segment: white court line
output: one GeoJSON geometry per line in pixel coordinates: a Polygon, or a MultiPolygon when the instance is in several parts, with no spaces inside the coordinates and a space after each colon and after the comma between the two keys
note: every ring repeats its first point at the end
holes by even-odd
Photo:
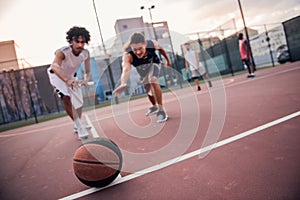
{"type": "MultiPolygon", "coordinates": [[[[264,75],[260,76],[257,76],[253,79],[248,79],[242,80],[238,82],[235,82],[229,85],[223,85],[223,87],[224,89],[233,87],[238,86],[242,84],[247,83],[251,81],[256,81],[261,79],[266,78],[272,77],[278,75],[292,71],[300,69],[300,67],[294,67],[296,68],[287,69],[280,71],[264,75]]],[[[203,91],[200,93],[190,93],[185,95],[178,98],[174,97],[164,100],[164,104],[166,104],[172,102],[177,101],[180,99],[185,99],[199,95],[201,95],[212,92],[215,90],[220,89],[220,87],[218,88],[212,87],[214,88],[208,89],[210,90],[203,91]]],[[[130,109],[131,110],[122,111],[124,112],[121,111],[117,113],[113,113],[115,117],[130,113],[136,112],[137,111],[144,110],[144,107],[142,106],[138,106],[138,107],[130,109]]],[[[109,119],[112,117],[111,115],[103,117],[103,116],[98,117],[97,116],[95,120],[92,121],[99,121],[107,119],[109,119]]],[[[110,106],[106,108],[111,108],[111,106],[110,106]]],[[[222,78],[221,80],[224,82],[224,81],[222,78]]]]}
{"type": "Polygon", "coordinates": [[[75,194],[62,198],[60,199],[63,200],[67,200],[76,199],[93,193],[110,187],[133,179],[144,175],[158,170],[167,167],[171,165],[185,160],[201,154],[211,150],[222,146],[238,140],[263,130],[281,123],[296,117],[300,116],[300,111],[291,114],[273,121],[263,125],[257,127],[245,132],[238,134],[234,136],[213,144],[197,150],[181,156],[170,160],[151,167],[145,169],[137,172],[133,174],[128,175],[121,178],[117,179],[109,185],[105,187],[99,188],[91,188],[75,194]]]}
{"type": "MultiPolygon", "coordinates": [[[[232,84],[228,85],[224,85],[224,89],[240,85],[246,83],[247,83],[250,81],[254,81],[274,76],[288,72],[300,69],[300,67],[293,67],[293,68],[280,71],[276,72],[261,76],[258,76],[253,79],[247,79],[240,82],[235,82],[232,84]]],[[[46,129],[47,130],[52,128],[47,127],[49,128],[38,128],[31,130],[23,131],[22,129],[20,132],[3,134],[4,135],[0,135],[0,138],[3,138],[17,136],[34,133],[39,132],[46,129]]],[[[140,107],[135,109],[131,109],[130,111],[123,112],[116,115],[117,116],[124,114],[128,114],[128,112],[133,112],[142,110],[143,109],[140,105],[140,107]]],[[[97,119],[92,120],[93,122],[102,120],[109,119],[113,116],[110,115],[109,116],[103,117],[104,116],[98,117],[95,118],[97,119]]],[[[165,101],[164,102],[165,104],[171,102],[177,101],[179,99],[175,98],[173,98],[165,101]]],[[[189,98],[192,96],[194,96],[194,94],[188,94],[184,97],[180,97],[183,98],[189,98]]],[[[107,106],[107,107],[100,108],[106,110],[111,110],[111,106],[107,106]]],[[[208,93],[211,89],[209,91],[205,91],[201,93],[196,94],[198,95],[208,93]]],[[[62,125],[52,126],[53,129],[57,128],[57,126],[61,126],[62,125]]]]}
{"type": "Polygon", "coordinates": [[[93,138],[98,138],[99,136],[90,119],[88,116],[89,115],[84,114],[86,120],[89,126],[91,126],[91,131],[93,138]]]}

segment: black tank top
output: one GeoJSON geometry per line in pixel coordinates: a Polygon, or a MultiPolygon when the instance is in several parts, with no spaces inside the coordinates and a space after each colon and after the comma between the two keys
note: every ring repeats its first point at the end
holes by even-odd
{"type": "Polygon", "coordinates": [[[133,58],[133,62],[131,64],[136,67],[142,65],[151,63],[155,63],[159,64],[160,63],[160,59],[159,58],[155,52],[156,51],[154,45],[153,41],[149,40],[147,40],[146,52],[147,52],[145,57],[141,58],[138,58],[134,53],[131,48],[132,47],[128,47],[126,50],[127,53],[131,54],[132,58],[133,58]]]}

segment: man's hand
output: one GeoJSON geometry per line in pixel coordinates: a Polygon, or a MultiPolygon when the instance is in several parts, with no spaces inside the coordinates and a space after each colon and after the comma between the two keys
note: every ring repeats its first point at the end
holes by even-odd
{"type": "Polygon", "coordinates": [[[166,62],[166,66],[169,67],[171,66],[171,64],[169,60],[166,62]]]}
{"type": "Polygon", "coordinates": [[[79,80],[77,84],[78,84],[79,87],[83,87],[82,86],[86,87],[86,89],[89,89],[89,85],[87,80],[79,80]]]}
{"type": "Polygon", "coordinates": [[[72,90],[75,85],[76,80],[72,79],[70,79],[66,81],[67,86],[72,88],[72,90]]]}
{"type": "Polygon", "coordinates": [[[119,98],[120,97],[122,92],[126,89],[127,85],[128,84],[125,84],[121,85],[118,87],[113,91],[114,96],[118,97],[119,98]]]}
{"type": "Polygon", "coordinates": [[[70,79],[65,83],[70,87],[72,88],[70,89],[81,88],[83,86],[84,86],[88,89],[89,87],[86,81],[82,80],[78,80],[77,78],[72,78],[74,79],[70,79]]]}

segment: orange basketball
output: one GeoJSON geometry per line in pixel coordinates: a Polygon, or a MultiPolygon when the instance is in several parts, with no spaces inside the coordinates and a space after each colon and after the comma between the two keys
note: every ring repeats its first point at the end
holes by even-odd
{"type": "Polygon", "coordinates": [[[122,156],[121,152],[119,148],[113,141],[106,138],[99,138],[87,142],[81,145],[75,152],[73,159],[73,166],[74,172],[77,177],[80,181],[86,185],[93,187],[103,187],[111,183],[119,174],[121,170],[122,166],[122,156]]]}

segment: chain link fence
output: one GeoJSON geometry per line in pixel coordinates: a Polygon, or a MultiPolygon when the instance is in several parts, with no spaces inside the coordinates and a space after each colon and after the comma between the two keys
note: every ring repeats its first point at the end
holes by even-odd
{"type": "MultiPolygon", "coordinates": [[[[22,69],[14,71],[5,71],[0,73],[0,125],[18,121],[33,119],[38,123],[38,116],[50,115],[65,112],[61,101],[54,92],[47,75],[46,70],[50,65],[22,69]]],[[[234,73],[245,70],[239,54],[238,39],[237,34],[244,31],[236,28],[234,18],[210,31],[193,33],[185,35],[192,41],[192,48],[198,52],[202,63],[211,77],[216,73],[236,75],[234,73]],[[217,69],[209,66],[217,66],[217,69]]],[[[299,16],[295,21],[284,24],[266,25],[262,25],[265,31],[260,34],[254,29],[256,27],[248,28],[253,56],[257,68],[268,66],[272,66],[289,61],[289,57],[284,57],[285,53],[290,51],[287,48],[287,37],[295,50],[299,50],[299,43],[292,42],[300,35],[295,28],[295,23],[299,25],[299,16]]],[[[84,89],[85,106],[97,105],[112,99],[112,93],[114,86],[118,84],[122,70],[121,65],[122,59],[120,55],[109,57],[91,57],[92,93],[84,89]],[[107,69],[109,64],[111,72],[107,69]]],[[[170,45],[165,47],[171,59],[173,69],[164,71],[160,78],[160,82],[162,86],[167,88],[181,83],[184,79],[188,80],[185,70],[184,55],[185,50],[183,46],[184,42],[175,45],[180,45],[181,52],[174,52],[174,42],[169,31],[168,38],[163,39],[170,41],[170,45]]],[[[145,93],[143,86],[137,84],[133,95],[137,95],[145,93]]],[[[79,78],[83,78],[83,64],[79,69],[77,75],[79,78]]],[[[137,81],[138,76],[134,77],[137,81]]],[[[296,54],[294,53],[294,59],[296,54]]]]}

